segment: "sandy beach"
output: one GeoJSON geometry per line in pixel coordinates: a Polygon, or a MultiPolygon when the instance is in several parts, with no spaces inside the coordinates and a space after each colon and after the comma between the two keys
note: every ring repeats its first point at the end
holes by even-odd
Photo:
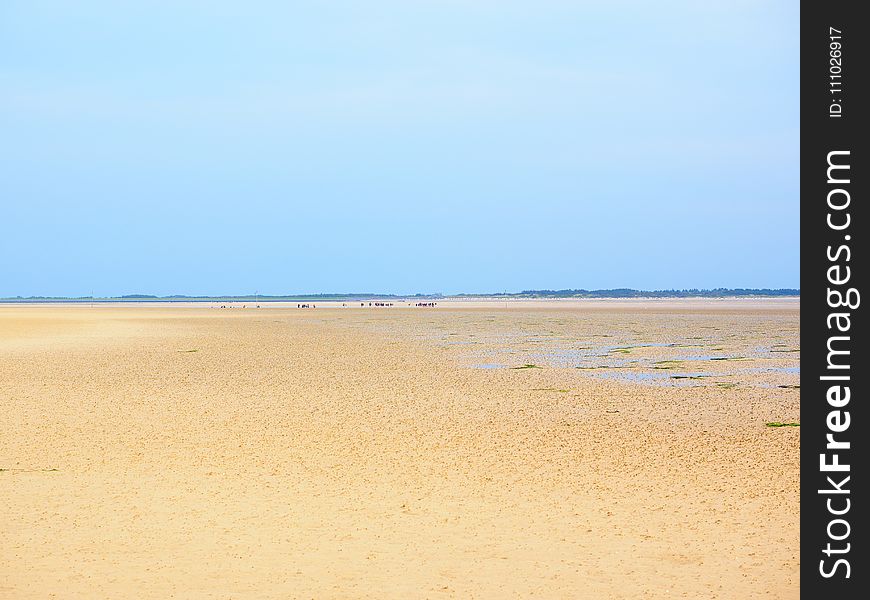
{"type": "Polygon", "coordinates": [[[0,598],[653,598],[797,598],[799,594],[799,427],[766,424],[800,422],[799,300],[743,300],[440,302],[436,308],[372,308],[326,302],[314,309],[296,309],[295,304],[223,309],[213,304],[89,305],[0,305],[0,405],[5,429],[0,439],[0,501],[6,512],[0,536],[0,598]]]}

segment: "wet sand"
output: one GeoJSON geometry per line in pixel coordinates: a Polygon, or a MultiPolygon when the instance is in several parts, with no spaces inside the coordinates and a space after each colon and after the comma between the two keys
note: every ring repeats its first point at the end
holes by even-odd
{"type": "Polygon", "coordinates": [[[767,428],[767,422],[799,422],[799,303],[795,301],[668,301],[610,302],[439,303],[438,308],[345,308],[324,304],[313,311],[278,305],[225,309],[204,305],[0,306],[0,403],[5,427],[0,442],[0,499],[7,513],[0,535],[0,598],[798,598],[799,585],[799,427],[767,428]],[[668,373],[657,378],[623,377],[622,373],[668,373]],[[711,377],[674,379],[672,373],[703,373],[711,377]]]}

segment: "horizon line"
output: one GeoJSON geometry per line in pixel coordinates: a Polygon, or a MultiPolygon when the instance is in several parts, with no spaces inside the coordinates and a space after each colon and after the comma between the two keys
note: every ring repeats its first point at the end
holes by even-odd
{"type": "Polygon", "coordinates": [[[109,296],[50,296],[40,295],[0,297],[0,302],[11,303],[26,301],[130,301],[152,302],[230,300],[248,300],[268,302],[302,299],[319,299],[352,300],[394,298],[588,298],[727,297],[800,297],[800,288],[679,288],[652,290],[642,290],[631,288],[607,288],[590,290],[581,288],[556,290],[546,289],[488,293],[464,292],[448,294],[438,293],[419,293],[403,294],[370,292],[275,294],[207,294],[195,295],[181,294],[159,295],[138,293],[109,296]]]}

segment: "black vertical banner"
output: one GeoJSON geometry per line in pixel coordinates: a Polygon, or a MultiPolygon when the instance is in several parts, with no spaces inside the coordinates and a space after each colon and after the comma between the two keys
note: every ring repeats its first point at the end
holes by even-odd
{"type": "Polygon", "coordinates": [[[870,566],[867,562],[866,506],[868,478],[864,460],[870,430],[867,421],[868,380],[870,369],[859,350],[870,341],[867,337],[863,289],[864,274],[868,268],[865,237],[870,231],[866,207],[868,167],[866,113],[870,106],[863,81],[869,76],[866,55],[870,26],[858,17],[859,2],[803,2],[801,14],[801,357],[801,589],[804,598],[866,598],[870,590],[870,566]]]}

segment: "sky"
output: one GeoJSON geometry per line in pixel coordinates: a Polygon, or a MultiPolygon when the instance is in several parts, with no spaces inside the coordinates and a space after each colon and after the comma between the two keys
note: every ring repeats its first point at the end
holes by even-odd
{"type": "Polygon", "coordinates": [[[400,294],[517,291],[530,289],[799,287],[799,20],[797,1],[624,1],[511,0],[279,1],[168,0],[151,2],[4,0],[0,13],[0,296],[69,295],[379,292],[400,294]]]}

